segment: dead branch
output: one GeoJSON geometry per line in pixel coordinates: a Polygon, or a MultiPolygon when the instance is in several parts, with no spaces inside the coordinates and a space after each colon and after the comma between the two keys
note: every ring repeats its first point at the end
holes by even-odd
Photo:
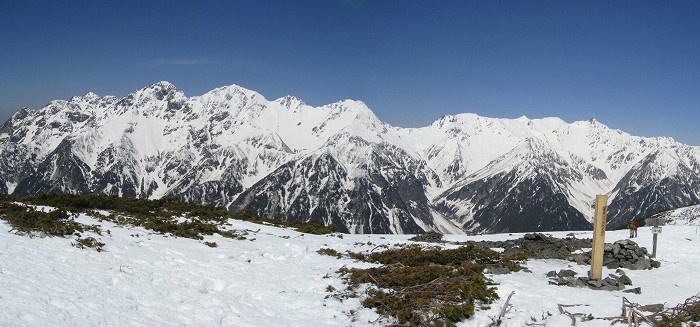
{"type": "Polygon", "coordinates": [[[572,313],[567,310],[563,309],[566,307],[588,306],[590,305],[585,304],[574,304],[572,305],[558,304],[558,307],[561,314],[565,314],[569,316],[572,321],[571,326],[575,326],[576,324],[576,317],[583,317],[587,316],[586,314],[582,313],[572,313]]]}
{"type": "Polygon", "coordinates": [[[438,284],[445,281],[443,277],[439,277],[431,281],[421,284],[408,287],[404,287],[396,293],[403,293],[409,291],[413,291],[417,289],[420,290],[425,288],[434,284],[438,284]]]}
{"type": "Polygon", "coordinates": [[[495,326],[500,326],[502,321],[501,319],[502,319],[507,312],[512,306],[509,302],[511,298],[515,293],[515,291],[512,291],[507,298],[501,309],[498,317],[497,318],[495,322],[495,326]]]}
{"type": "Polygon", "coordinates": [[[630,301],[625,297],[623,297],[622,302],[621,315],[617,317],[607,317],[602,319],[611,320],[611,325],[619,322],[626,323],[630,326],[638,327],[641,321],[645,322],[652,326],[652,327],[656,326],[656,321],[649,316],[646,316],[643,312],[638,309],[640,305],[636,303],[630,301]]]}
{"type": "Polygon", "coordinates": [[[389,247],[385,244],[382,244],[378,245],[371,249],[369,252],[374,252],[376,249],[381,248],[387,248],[389,247]]]}
{"type": "Polygon", "coordinates": [[[700,311],[700,293],[687,299],[683,303],[676,306],[654,314],[647,316],[649,320],[656,322],[661,320],[665,317],[669,318],[678,317],[682,317],[688,319],[692,319],[692,316],[697,316],[700,311]]]}
{"type": "Polygon", "coordinates": [[[368,276],[371,280],[372,278],[372,280],[375,284],[379,286],[380,285],[379,282],[370,274],[368,273],[364,275],[368,276]]]}
{"type": "Polygon", "coordinates": [[[500,321],[500,320],[512,306],[509,302],[511,298],[515,293],[515,291],[512,291],[507,298],[505,302],[500,311],[498,320],[500,321]]]}

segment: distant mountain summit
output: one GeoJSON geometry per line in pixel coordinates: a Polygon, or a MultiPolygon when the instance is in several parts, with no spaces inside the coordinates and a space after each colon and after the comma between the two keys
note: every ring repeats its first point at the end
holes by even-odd
{"type": "Polygon", "coordinates": [[[353,233],[417,233],[429,230],[448,232],[513,232],[563,230],[589,228],[595,194],[610,194],[608,224],[613,226],[666,210],[700,203],[700,147],[685,146],[669,138],[642,138],[612,129],[593,119],[569,124],[557,118],[531,119],[497,119],[468,114],[445,116],[425,128],[397,128],[380,121],[363,102],[348,100],[313,108],[293,95],[271,101],[256,92],[234,85],[218,88],[199,96],[187,97],[171,83],[161,81],[121,98],[91,94],[51,102],[40,110],[21,109],[0,128],[0,192],[18,195],[95,192],[112,195],[145,198],[172,197],[194,202],[215,204],[233,210],[255,210],[264,215],[336,225],[343,231],[353,233]]]}

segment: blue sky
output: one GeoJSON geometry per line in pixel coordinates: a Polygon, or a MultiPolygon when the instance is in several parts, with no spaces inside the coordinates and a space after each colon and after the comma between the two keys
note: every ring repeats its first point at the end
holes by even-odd
{"type": "Polygon", "coordinates": [[[350,98],[364,101],[383,120],[395,126],[413,127],[424,126],[445,114],[469,112],[484,116],[503,118],[556,116],[570,122],[594,117],[609,126],[642,136],[670,136],[686,144],[700,145],[700,1],[387,1],[383,0],[217,1],[27,1],[0,0],[0,120],[4,121],[21,107],[40,108],[53,99],[66,99],[92,91],[100,95],[122,96],[155,82],[167,79],[191,97],[223,85],[236,84],[257,91],[272,100],[290,93],[315,106],[350,98]]]}

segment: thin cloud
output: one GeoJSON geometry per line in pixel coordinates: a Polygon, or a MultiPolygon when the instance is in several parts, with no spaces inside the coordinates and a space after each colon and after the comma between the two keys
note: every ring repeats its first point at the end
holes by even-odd
{"type": "Polygon", "coordinates": [[[170,65],[188,66],[193,65],[206,65],[221,64],[224,62],[218,61],[209,60],[195,59],[158,59],[156,60],[152,60],[152,64],[157,66],[170,65]]]}

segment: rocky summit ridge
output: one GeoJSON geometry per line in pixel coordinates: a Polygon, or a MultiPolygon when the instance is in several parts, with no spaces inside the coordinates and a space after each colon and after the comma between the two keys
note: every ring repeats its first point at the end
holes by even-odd
{"type": "Polygon", "coordinates": [[[596,193],[610,195],[608,224],[612,226],[667,210],[700,203],[700,148],[681,144],[670,138],[645,138],[612,129],[595,120],[567,123],[558,118],[530,119],[498,119],[469,114],[446,116],[423,128],[398,128],[382,122],[364,103],[350,99],[314,108],[292,95],[271,101],[256,92],[234,85],[218,88],[199,96],[188,97],[169,82],[158,82],[121,98],[91,94],[53,101],[39,110],[21,109],[0,128],[0,192],[17,195],[96,192],[110,195],[149,198],[172,197],[194,202],[215,204],[233,210],[255,210],[264,215],[338,225],[341,231],[353,233],[417,233],[432,230],[448,233],[467,232],[517,232],[580,229],[589,227],[596,193]]]}

